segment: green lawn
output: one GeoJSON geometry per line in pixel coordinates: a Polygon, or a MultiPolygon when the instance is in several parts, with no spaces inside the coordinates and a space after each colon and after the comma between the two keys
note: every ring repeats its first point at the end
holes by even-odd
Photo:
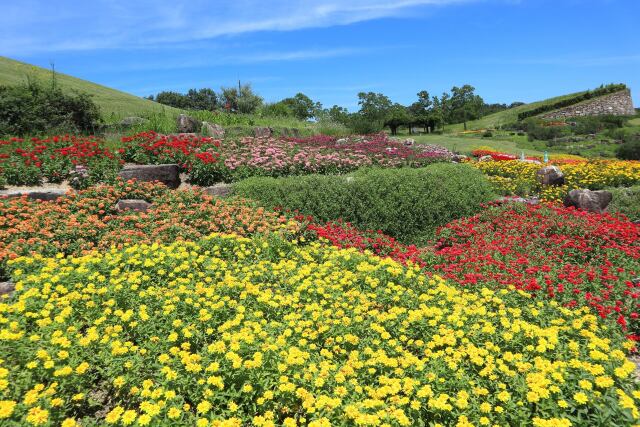
{"type": "Polygon", "coordinates": [[[497,151],[520,156],[521,151],[528,156],[542,156],[544,151],[528,148],[521,148],[519,143],[513,140],[504,139],[500,140],[492,138],[461,137],[446,135],[424,135],[412,136],[418,143],[435,144],[443,146],[452,151],[469,154],[474,150],[480,147],[491,147],[497,151]]]}

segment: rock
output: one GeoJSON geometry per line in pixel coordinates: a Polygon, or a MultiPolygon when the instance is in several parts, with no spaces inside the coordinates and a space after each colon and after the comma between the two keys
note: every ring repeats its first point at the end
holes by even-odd
{"type": "Polygon", "coordinates": [[[131,210],[133,211],[146,212],[152,204],[142,199],[120,199],[116,204],[116,210],[121,211],[131,210]]]}
{"type": "Polygon", "coordinates": [[[201,122],[194,118],[181,113],[177,118],[177,129],[179,133],[195,133],[201,130],[201,122]]]}
{"type": "Polygon", "coordinates": [[[552,185],[556,186],[563,185],[565,181],[564,179],[564,175],[560,169],[556,166],[547,166],[538,170],[536,174],[539,182],[543,185],[552,185]]]}
{"type": "Polygon", "coordinates": [[[253,131],[254,131],[254,136],[257,138],[268,138],[272,136],[272,129],[268,127],[255,127],[253,131]]]}
{"type": "Polygon", "coordinates": [[[161,165],[126,165],[119,173],[120,177],[125,180],[133,179],[150,182],[155,181],[159,181],[171,188],[175,189],[179,186],[181,182],[179,174],[179,168],[177,164],[165,164],[161,165]]]}
{"type": "Polygon", "coordinates": [[[225,131],[223,127],[217,124],[207,123],[209,122],[203,122],[202,126],[203,130],[203,133],[214,138],[220,139],[224,138],[225,134],[225,131]]]}
{"type": "Polygon", "coordinates": [[[514,203],[524,203],[530,205],[537,205],[541,202],[540,201],[537,197],[530,198],[516,197],[502,197],[495,200],[495,203],[501,204],[513,202],[514,203]]]}
{"type": "Polygon", "coordinates": [[[10,297],[13,293],[15,289],[15,287],[14,283],[8,281],[6,282],[0,282],[0,297],[7,295],[10,297]]]}
{"type": "Polygon", "coordinates": [[[225,183],[219,183],[212,186],[203,189],[204,193],[205,193],[211,196],[220,197],[226,197],[230,195],[233,191],[233,185],[225,183]]]}
{"type": "Polygon", "coordinates": [[[602,190],[596,191],[591,191],[586,189],[576,190],[578,189],[570,191],[564,200],[564,205],[568,207],[573,207],[591,212],[601,213],[605,211],[613,196],[611,192],[602,190]]]}
{"type": "Polygon", "coordinates": [[[469,159],[469,157],[465,155],[458,154],[454,154],[451,158],[452,162],[459,163],[461,163],[469,159]]]}
{"type": "Polygon", "coordinates": [[[139,117],[132,116],[130,117],[126,117],[120,121],[119,125],[126,128],[131,127],[132,127],[136,125],[140,125],[145,124],[149,122],[149,121],[150,120],[139,117]]]}
{"type": "Polygon", "coordinates": [[[26,196],[31,199],[37,200],[48,201],[54,201],[66,195],[66,190],[54,189],[35,189],[19,190],[6,190],[0,191],[0,197],[5,196],[10,198],[26,196]]]}
{"type": "Polygon", "coordinates": [[[489,155],[484,155],[486,156],[481,156],[478,160],[478,162],[482,162],[491,161],[494,159],[489,155]]]}
{"type": "Polygon", "coordinates": [[[404,140],[403,143],[405,146],[413,146],[415,144],[415,140],[411,138],[408,138],[404,140]]]}
{"type": "Polygon", "coordinates": [[[339,138],[341,139],[336,140],[336,145],[345,145],[349,143],[348,139],[346,138],[339,138]]]}
{"type": "Polygon", "coordinates": [[[640,277],[636,277],[631,280],[633,285],[640,286],[640,277]]]}

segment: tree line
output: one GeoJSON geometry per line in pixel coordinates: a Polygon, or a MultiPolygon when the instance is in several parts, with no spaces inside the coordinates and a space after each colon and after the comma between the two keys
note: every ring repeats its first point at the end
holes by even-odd
{"type": "Polygon", "coordinates": [[[466,130],[466,122],[503,110],[524,104],[518,102],[510,104],[487,104],[471,85],[454,86],[449,92],[445,92],[438,96],[431,96],[427,90],[418,91],[416,101],[406,106],[392,101],[389,97],[381,93],[369,92],[358,92],[359,111],[351,113],[345,108],[337,105],[327,108],[302,93],[271,103],[265,103],[262,97],[256,94],[248,83],[237,87],[222,87],[219,93],[210,88],[190,89],[186,94],[170,91],[164,91],[147,98],[156,102],[182,109],[203,110],[224,110],[235,113],[252,114],[258,112],[263,116],[284,117],[293,117],[303,120],[329,120],[342,124],[358,133],[373,133],[388,127],[393,135],[401,126],[414,127],[419,126],[425,131],[443,129],[446,124],[463,123],[466,130]]]}

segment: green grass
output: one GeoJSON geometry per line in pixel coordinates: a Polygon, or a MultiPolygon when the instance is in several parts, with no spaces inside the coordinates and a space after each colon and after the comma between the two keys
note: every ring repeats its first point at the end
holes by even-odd
{"type": "Polygon", "coordinates": [[[426,135],[410,136],[419,143],[435,144],[443,146],[452,151],[459,152],[465,154],[469,154],[474,150],[480,147],[491,147],[497,151],[515,155],[519,155],[523,150],[525,155],[530,156],[542,156],[544,151],[523,147],[526,137],[521,137],[524,138],[522,142],[518,142],[510,139],[484,138],[454,136],[446,135],[426,135]]]}
{"type": "MultiPolygon", "coordinates": [[[[545,105],[553,103],[582,94],[584,91],[551,98],[527,104],[495,113],[467,123],[467,129],[471,130],[476,129],[495,128],[498,126],[517,121],[518,114],[525,111],[545,105]]],[[[460,132],[464,130],[464,126],[463,123],[452,125],[447,125],[445,129],[448,132],[460,132]]]]}
{"type": "MultiPolygon", "coordinates": [[[[152,113],[173,112],[177,114],[179,110],[150,101],[133,95],[61,73],[56,73],[56,84],[65,89],[81,91],[92,95],[93,99],[100,108],[103,116],[107,121],[115,121],[127,116],[138,116],[145,117],[152,113]]],[[[51,71],[46,69],[0,56],[0,85],[14,85],[26,83],[29,78],[39,80],[47,83],[51,81],[51,71]]]]}

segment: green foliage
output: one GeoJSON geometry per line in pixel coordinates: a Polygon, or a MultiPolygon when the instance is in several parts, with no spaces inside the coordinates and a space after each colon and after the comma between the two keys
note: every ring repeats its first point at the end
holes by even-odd
{"type": "Polygon", "coordinates": [[[318,112],[322,110],[322,104],[318,102],[314,102],[307,96],[302,93],[297,93],[294,97],[285,99],[280,102],[289,108],[293,115],[300,120],[307,120],[317,116],[318,112]]]}
{"type": "Polygon", "coordinates": [[[341,218],[363,229],[381,230],[405,242],[421,243],[427,240],[437,228],[453,219],[476,213],[480,210],[480,204],[491,200],[495,197],[488,182],[480,172],[467,165],[449,164],[435,164],[421,169],[369,169],[356,172],[352,178],[332,175],[315,175],[286,178],[251,178],[237,183],[233,189],[237,195],[257,200],[266,206],[297,210],[306,215],[311,215],[318,220],[327,221],[341,218]]]}
{"type": "Polygon", "coordinates": [[[281,102],[271,103],[263,105],[259,111],[259,114],[264,117],[293,117],[294,115],[290,107],[285,104],[281,102]]]}
{"type": "Polygon", "coordinates": [[[632,186],[634,187],[620,188],[608,188],[607,190],[613,194],[613,199],[608,207],[608,211],[612,213],[621,213],[628,217],[630,220],[635,221],[640,220],[640,186],[632,186]]]}
{"type": "Polygon", "coordinates": [[[213,110],[218,106],[217,99],[217,94],[211,88],[203,88],[198,90],[194,89],[190,89],[185,95],[177,92],[167,91],[163,91],[157,94],[155,98],[152,96],[148,98],[157,102],[166,105],[181,109],[202,110],[213,110]]]}
{"type": "Polygon", "coordinates": [[[521,112],[517,115],[518,120],[523,120],[527,118],[539,115],[543,113],[566,107],[591,99],[627,89],[626,85],[622,84],[610,84],[605,86],[604,85],[592,91],[587,91],[572,97],[565,98],[556,102],[544,104],[538,107],[521,112]]]}
{"type": "Polygon", "coordinates": [[[220,97],[224,105],[224,108],[229,111],[246,114],[254,113],[263,103],[263,99],[252,91],[253,90],[250,84],[240,85],[240,88],[232,87],[222,87],[220,97]]]}
{"type": "Polygon", "coordinates": [[[640,160],[640,135],[635,135],[632,137],[630,137],[628,141],[618,147],[616,155],[619,159],[626,160],[640,160]]]}
{"type": "Polygon", "coordinates": [[[0,86],[0,135],[35,135],[50,132],[93,132],[100,123],[100,111],[88,94],[64,92],[58,87],[53,86],[45,86],[35,81],[31,81],[27,84],[15,86],[0,86]]]}
{"type": "Polygon", "coordinates": [[[554,139],[569,135],[571,131],[568,126],[551,126],[545,125],[545,123],[539,120],[529,119],[526,123],[526,129],[529,141],[538,140],[549,141],[553,141],[554,139]]]}

